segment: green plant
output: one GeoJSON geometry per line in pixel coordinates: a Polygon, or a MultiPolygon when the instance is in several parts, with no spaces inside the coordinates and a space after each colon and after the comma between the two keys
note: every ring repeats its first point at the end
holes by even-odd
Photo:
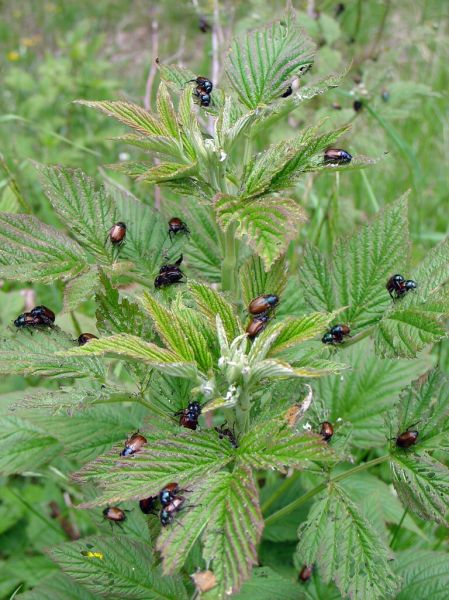
{"type": "MultiPolygon", "coordinates": [[[[188,489],[185,509],[160,533],[157,517],[131,514],[121,535],[98,534],[92,524],[83,525],[81,539],[52,547],[48,553],[65,574],[56,573],[23,598],[60,593],[63,598],[77,584],[80,597],[187,598],[193,587],[187,576],[197,569],[209,572],[211,586],[204,598],[255,597],[275,589],[286,598],[319,597],[390,598],[399,593],[416,564],[403,552],[397,562],[389,562],[403,531],[426,537],[411,516],[444,525],[449,497],[449,472],[445,463],[448,425],[446,378],[435,367],[428,347],[446,336],[444,319],[448,316],[449,245],[447,239],[430,251],[418,266],[410,266],[406,195],[398,199],[362,228],[335,243],[328,256],[312,245],[305,250],[299,270],[289,269],[288,253],[307,217],[293,190],[304,173],[315,172],[339,179],[340,172],[374,165],[378,160],[356,156],[349,166],[325,165],[322,155],[348,128],[322,133],[323,123],[256,152],[259,132],[275,125],[303,102],[336,86],[340,78],[334,74],[283,99],[283,90],[313,62],[314,46],[297,26],[291,9],[279,23],[234,40],[225,64],[229,88],[217,86],[210,109],[196,108],[189,81],[196,75],[187,69],[161,64],[156,114],[126,102],[84,101],[134,130],[120,139],[142,151],[144,157],[117,167],[142,182],[159,185],[182,197],[191,235],[170,240],[161,214],[110,180],[101,188],[80,171],[37,165],[46,195],[65,230],[54,228],[27,214],[0,214],[0,276],[11,280],[43,282],[64,281],[64,309],[73,316],[78,335],[82,330],[72,312],[95,293],[96,321],[100,338],[80,347],[61,328],[10,330],[0,349],[0,372],[54,378],[60,386],[39,388],[14,405],[17,414],[2,418],[0,466],[4,475],[44,470],[50,486],[66,486],[80,507],[98,514],[106,504],[126,503],[131,509],[139,499],[154,496],[171,480],[188,489]],[[281,296],[279,314],[251,344],[244,332],[248,302],[265,292],[281,296]],[[155,291],[153,281],[161,265],[179,257],[185,255],[187,285],[155,291]],[[309,589],[278,573],[284,545],[297,566],[316,565],[309,589]],[[418,290],[393,303],[385,288],[387,278],[398,271],[418,281],[418,290]],[[193,400],[201,402],[205,425],[194,431],[181,427],[173,414],[193,400]],[[339,347],[324,347],[319,337],[336,322],[350,324],[352,336],[339,347]],[[140,429],[148,443],[131,458],[119,456],[128,433],[140,429]],[[119,220],[127,224],[126,244],[117,252],[106,239],[111,225],[119,220]],[[396,446],[394,438],[414,425],[419,431],[418,443],[406,451],[396,446]],[[321,421],[334,422],[335,433],[329,445],[319,435],[321,421]],[[225,424],[235,434],[236,445],[213,427],[225,424]],[[304,307],[298,317],[290,305],[304,307]]],[[[421,552],[428,570],[443,557],[434,549],[421,552]]]]}

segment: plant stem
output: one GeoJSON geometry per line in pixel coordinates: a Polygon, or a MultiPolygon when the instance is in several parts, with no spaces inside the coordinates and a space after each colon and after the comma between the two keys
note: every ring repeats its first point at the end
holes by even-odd
{"type": "Polygon", "coordinates": [[[224,239],[224,257],[221,270],[221,275],[222,291],[231,291],[235,293],[237,290],[236,278],[237,272],[237,261],[235,237],[235,224],[230,224],[228,229],[225,234],[224,239]]]}
{"type": "Polygon", "coordinates": [[[372,209],[375,213],[379,212],[380,208],[373,190],[364,170],[362,169],[360,172],[362,180],[365,186],[367,191],[368,197],[370,201],[372,209]]]}
{"type": "Polygon", "coordinates": [[[261,509],[263,513],[267,511],[291,486],[301,475],[301,471],[296,471],[289,477],[284,480],[276,489],[270,497],[262,504],[261,509]]]}
{"type": "Polygon", "coordinates": [[[244,389],[241,393],[240,397],[235,409],[236,423],[237,434],[242,434],[246,432],[248,428],[249,422],[251,404],[250,401],[250,397],[244,389]]]}
{"type": "Polygon", "coordinates": [[[398,535],[406,516],[408,512],[408,507],[406,507],[399,522],[396,527],[391,538],[390,544],[390,548],[394,550],[394,545],[396,541],[398,535]]]}
{"type": "Polygon", "coordinates": [[[278,521],[298,508],[322,491],[327,487],[332,484],[377,465],[387,461],[390,457],[389,454],[382,456],[343,472],[316,486],[300,497],[269,516],[265,521],[265,525],[268,525],[278,521]]]}

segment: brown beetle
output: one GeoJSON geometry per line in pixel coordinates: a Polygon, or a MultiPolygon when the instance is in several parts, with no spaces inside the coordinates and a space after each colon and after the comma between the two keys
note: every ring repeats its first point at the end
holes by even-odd
{"type": "Polygon", "coordinates": [[[112,244],[116,246],[123,244],[126,234],[127,227],[125,223],[119,222],[112,226],[109,232],[109,238],[112,244]]]}
{"type": "Polygon", "coordinates": [[[303,582],[307,582],[311,577],[313,570],[313,565],[307,566],[309,565],[304,565],[299,574],[299,580],[303,582]]]}
{"type": "Polygon", "coordinates": [[[55,318],[55,313],[47,307],[41,305],[32,309],[30,314],[34,317],[39,318],[43,324],[50,325],[54,324],[55,318]]]}
{"type": "Polygon", "coordinates": [[[324,163],[332,165],[340,165],[349,164],[352,159],[352,155],[345,150],[341,149],[327,149],[324,154],[324,163]]]}
{"type": "Polygon", "coordinates": [[[103,510],[103,514],[104,518],[112,522],[120,523],[126,521],[126,516],[125,511],[115,506],[111,506],[113,507],[108,507],[103,510]]]}
{"type": "Polygon", "coordinates": [[[79,346],[83,346],[84,345],[90,341],[94,339],[98,339],[98,337],[93,334],[89,333],[82,333],[78,338],[78,342],[79,346]]]}
{"type": "Polygon", "coordinates": [[[170,482],[160,491],[159,495],[159,499],[161,503],[164,507],[168,505],[176,496],[180,491],[179,484],[175,482],[170,482]]]}
{"type": "Polygon", "coordinates": [[[396,446],[405,449],[409,448],[416,443],[419,435],[419,432],[415,430],[406,431],[397,436],[396,441],[396,446]]]}
{"type": "Polygon", "coordinates": [[[320,434],[322,436],[324,441],[328,442],[332,437],[334,433],[333,425],[329,422],[325,421],[321,423],[320,434]]]}
{"type": "Polygon", "coordinates": [[[174,415],[180,417],[179,424],[184,427],[189,429],[196,430],[198,424],[198,420],[201,414],[202,407],[198,401],[191,401],[185,409],[176,412],[174,415]]]}
{"type": "Polygon", "coordinates": [[[140,510],[145,514],[156,514],[155,512],[155,508],[158,498],[158,496],[150,496],[150,497],[143,499],[140,500],[139,503],[140,510]]]}
{"type": "Polygon", "coordinates": [[[265,294],[258,297],[252,300],[248,307],[248,312],[253,315],[259,315],[266,314],[274,308],[279,302],[279,296],[272,294],[265,294]]]}
{"type": "Polygon", "coordinates": [[[247,336],[251,340],[255,339],[266,327],[269,321],[269,317],[265,315],[261,315],[254,318],[249,324],[246,329],[247,336]]]}
{"type": "Polygon", "coordinates": [[[125,457],[133,455],[137,452],[147,443],[147,439],[142,435],[136,432],[125,442],[125,447],[119,455],[125,457]]]}

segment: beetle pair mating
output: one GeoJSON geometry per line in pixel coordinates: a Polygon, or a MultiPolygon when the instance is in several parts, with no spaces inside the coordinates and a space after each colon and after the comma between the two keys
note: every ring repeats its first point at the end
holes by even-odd
{"type": "Polygon", "coordinates": [[[345,337],[350,335],[350,330],[349,326],[342,324],[337,324],[330,329],[322,338],[322,342],[325,344],[338,344],[343,342],[345,337]]]}
{"type": "Polygon", "coordinates": [[[139,507],[144,514],[156,514],[156,509],[158,501],[160,502],[161,506],[159,517],[162,526],[167,526],[174,521],[176,514],[180,512],[184,507],[186,499],[184,496],[180,495],[181,492],[187,492],[190,490],[184,489],[180,489],[179,484],[175,482],[168,483],[160,492],[158,496],[153,496],[140,500],[139,507]]]}
{"type": "Polygon", "coordinates": [[[213,83],[209,79],[205,77],[199,76],[187,82],[188,83],[193,82],[197,84],[194,94],[199,100],[200,106],[204,107],[208,107],[211,102],[211,95],[213,87],[213,83]]]}
{"type": "Polygon", "coordinates": [[[268,324],[271,311],[276,307],[279,302],[279,296],[272,294],[264,294],[252,300],[248,307],[248,313],[254,316],[246,328],[246,332],[249,339],[253,340],[265,329],[268,324]]]}
{"type": "Polygon", "coordinates": [[[417,283],[413,280],[405,280],[401,274],[395,274],[387,280],[386,288],[389,293],[391,298],[394,300],[398,299],[405,295],[408,291],[417,289],[417,283]]]}
{"type": "Polygon", "coordinates": [[[14,321],[14,325],[19,328],[24,327],[49,326],[53,326],[55,319],[55,313],[46,307],[42,305],[34,308],[29,312],[26,312],[18,316],[14,321]]]}
{"type": "Polygon", "coordinates": [[[182,283],[184,275],[179,266],[182,263],[183,257],[182,253],[180,257],[174,264],[163,265],[160,269],[158,276],[155,278],[154,285],[156,289],[168,286],[177,283],[182,283]]]}

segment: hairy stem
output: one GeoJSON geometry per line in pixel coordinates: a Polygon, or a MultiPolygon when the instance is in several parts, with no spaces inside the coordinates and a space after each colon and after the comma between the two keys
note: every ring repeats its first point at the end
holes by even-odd
{"type": "Polygon", "coordinates": [[[330,479],[319,484],[289,504],[269,516],[265,520],[265,524],[268,525],[278,521],[298,508],[332,484],[347,478],[355,474],[387,461],[391,457],[388,455],[384,455],[343,472],[330,479]]]}
{"type": "Polygon", "coordinates": [[[241,434],[245,433],[248,429],[250,417],[250,408],[251,404],[249,395],[243,390],[241,393],[238,403],[235,410],[236,424],[237,434],[241,434]]]}

